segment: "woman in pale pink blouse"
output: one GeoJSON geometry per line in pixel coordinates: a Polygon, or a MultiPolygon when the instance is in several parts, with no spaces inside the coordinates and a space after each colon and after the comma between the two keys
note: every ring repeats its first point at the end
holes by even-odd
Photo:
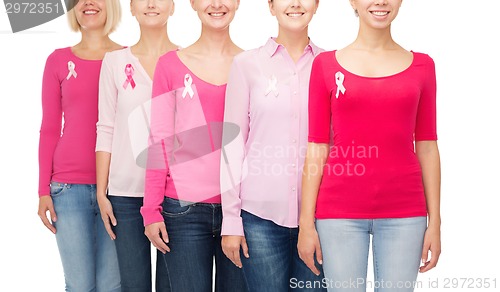
{"type": "MultiPolygon", "coordinates": [[[[231,68],[226,95],[226,105],[224,118],[223,155],[221,175],[223,219],[222,232],[222,246],[226,256],[243,269],[250,291],[297,291],[302,291],[300,283],[321,283],[323,277],[319,264],[316,276],[300,259],[297,252],[298,220],[300,202],[302,169],[307,141],[308,117],[308,93],[309,79],[313,60],[322,50],[312,43],[308,36],[308,26],[320,2],[316,0],[293,1],[283,0],[269,1],[271,13],[277,18],[279,26],[278,38],[270,38],[264,46],[242,53],[235,58],[231,68]]],[[[306,291],[325,291],[320,285],[306,291]]]]}
{"type": "Polygon", "coordinates": [[[68,12],[71,28],[81,33],[81,42],[74,46],[56,50],[47,58],[42,87],[42,105],[43,115],[40,133],[39,154],[39,215],[46,227],[55,234],[63,267],[67,291],[120,291],[120,279],[114,242],[109,237],[100,218],[96,197],[96,174],[95,159],[96,125],[98,114],[98,91],[99,75],[103,58],[106,52],[122,48],[107,36],[116,28],[121,16],[119,1],[78,1],[72,10],[68,12]],[[50,214],[50,222],[47,216],[47,210],[50,214]]]}
{"type": "Polygon", "coordinates": [[[202,32],[200,38],[192,45],[183,50],[170,52],[160,58],[154,74],[151,113],[151,147],[148,153],[148,167],[146,172],[144,204],[141,210],[146,228],[146,234],[156,248],[163,252],[168,269],[172,291],[212,291],[214,257],[216,270],[215,281],[215,291],[239,292],[247,290],[242,272],[227,259],[222,252],[220,231],[222,219],[219,179],[220,151],[226,84],[230,65],[235,55],[242,51],[231,40],[229,26],[239,5],[238,0],[191,0],[192,8],[197,12],[202,24],[202,32]]]}
{"type": "MultiPolygon", "coordinates": [[[[147,127],[141,127],[145,121],[141,110],[147,107],[151,98],[153,74],[159,57],[167,52],[178,48],[169,39],[167,32],[167,21],[174,11],[174,0],[156,1],[131,0],[131,14],[136,17],[140,27],[141,35],[137,44],[125,49],[107,53],[104,59],[101,71],[99,91],[99,120],[97,124],[96,162],[97,166],[97,197],[103,222],[110,237],[115,240],[123,291],[152,291],[150,242],[144,234],[144,228],[140,209],[143,203],[145,168],[140,163],[138,153],[141,149],[138,140],[149,134],[147,127]]],[[[170,291],[166,266],[161,256],[157,256],[156,269],[156,291],[170,291]]]]}

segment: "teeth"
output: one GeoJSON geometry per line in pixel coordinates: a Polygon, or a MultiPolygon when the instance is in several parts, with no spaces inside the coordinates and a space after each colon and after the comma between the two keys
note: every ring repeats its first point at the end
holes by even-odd
{"type": "Polygon", "coordinates": [[[298,17],[303,15],[303,13],[288,13],[287,15],[290,17],[298,17]]]}
{"type": "Polygon", "coordinates": [[[210,13],[210,15],[215,17],[219,17],[224,15],[225,14],[221,12],[219,13],[210,13]]]}
{"type": "Polygon", "coordinates": [[[157,16],[160,14],[158,13],[154,13],[150,12],[152,13],[146,13],[147,16],[157,16]]]}
{"type": "Polygon", "coordinates": [[[389,12],[374,11],[371,13],[378,16],[384,16],[388,14],[389,12]]]}
{"type": "Polygon", "coordinates": [[[87,15],[93,15],[97,14],[97,11],[84,11],[84,14],[87,15]]]}

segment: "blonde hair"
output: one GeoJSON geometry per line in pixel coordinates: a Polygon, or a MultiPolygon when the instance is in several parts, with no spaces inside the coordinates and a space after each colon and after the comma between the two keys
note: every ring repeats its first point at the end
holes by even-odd
{"type": "MultiPolygon", "coordinates": [[[[106,21],[103,32],[105,36],[115,31],[121,19],[121,14],[122,14],[120,2],[119,0],[105,0],[106,9],[107,13],[106,21]]],[[[75,12],[74,7],[79,0],[70,0],[67,8],[71,8],[67,13],[69,25],[72,31],[77,32],[81,31],[81,27],[77,20],[75,12]]]]}

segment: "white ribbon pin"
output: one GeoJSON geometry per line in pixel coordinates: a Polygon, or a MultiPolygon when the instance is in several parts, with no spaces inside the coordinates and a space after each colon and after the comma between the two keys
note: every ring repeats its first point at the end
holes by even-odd
{"type": "Polygon", "coordinates": [[[265,95],[268,96],[272,91],[274,94],[276,98],[279,94],[279,90],[278,92],[277,85],[278,81],[275,75],[272,75],[268,81],[268,87],[266,90],[265,95]]]}
{"type": "Polygon", "coordinates": [[[76,74],[75,67],[76,67],[74,63],[71,61],[69,61],[68,64],[68,70],[69,72],[66,78],[68,81],[72,75],[75,79],[77,76],[77,72],[76,74]]]}
{"type": "Polygon", "coordinates": [[[184,90],[182,94],[182,97],[185,98],[187,94],[189,94],[191,99],[192,99],[194,95],[194,90],[193,92],[192,85],[193,81],[191,76],[190,74],[186,74],[184,78],[184,86],[185,86],[184,90]]]}
{"type": "Polygon", "coordinates": [[[346,89],[343,84],[345,77],[343,73],[339,71],[339,72],[336,73],[335,76],[337,88],[336,97],[338,99],[340,91],[343,94],[345,94],[346,89]]]}

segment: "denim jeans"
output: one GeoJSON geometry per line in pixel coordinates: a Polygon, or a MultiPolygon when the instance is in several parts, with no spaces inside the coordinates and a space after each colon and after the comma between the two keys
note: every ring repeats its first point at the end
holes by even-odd
{"type": "MultiPolygon", "coordinates": [[[[151,243],[144,233],[143,219],[140,213],[140,209],[143,204],[143,197],[131,197],[109,196],[113,209],[114,215],[117,221],[117,225],[112,228],[116,236],[115,242],[118,258],[121,280],[121,284],[122,292],[145,292],[152,291],[151,247],[151,243]]],[[[156,272],[156,291],[161,292],[171,291],[168,274],[161,252],[157,251],[156,272]]]]}
{"type": "MultiPolygon", "coordinates": [[[[297,248],[298,232],[298,228],[289,228],[280,226],[269,220],[265,220],[246,211],[242,210],[241,214],[243,222],[245,236],[249,250],[249,259],[241,256],[244,274],[250,291],[263,292],[312,291],[326,291],[322,286],[323,274],[316,276],[304,263],[299,257],[297,248]]],[[[323,268],[315,263],[321,272],[323,268]]]]}
{"type": "Polygon", "coordinates": [[[213,265],[214,257],[216,266],[215,283],[215,292],[234,292],[247,291],[246,285],[243,276],[242,270],[237,267],[223,254],[220,235],[222,220],[221,204],[195,203],[190,204],[166,197],[163,203],[163,213],[169,239],[168,245],[171,251],[163,255],[171,282],[172,292],[212,292],[213,265]]]}
{"type": "Polygon", "coordinates": [[[120,279],[115,244],[110,238],[105,229],[101,218],[96,196],[96,185],[74,184],[51,182],[51,195],[57,216],[57,220],[54,224],[57,230],[56,239],[63,267],[66,286],[66,291],[94,291],[101,292],[120,291],[120,279]]]}
{"type": "Polygon", "coordinates": [[[413,217],[409,218],[361,220],[336,219],[317,220],[316,224],[323,252],[325,277],[328,281],[329,285],[328,291],[339,291],[362,292],[366,291],[367,286],[377,292],[389,291],[396,292],[409,292],[413,291],[419,268],[423,245],[423,240],[427,222],[425,217],[413,217]],[[373,262],[375,275],[373,283],[367,284],[367,271],[370,241],[370,235],[372,235],[373,262]]]}

